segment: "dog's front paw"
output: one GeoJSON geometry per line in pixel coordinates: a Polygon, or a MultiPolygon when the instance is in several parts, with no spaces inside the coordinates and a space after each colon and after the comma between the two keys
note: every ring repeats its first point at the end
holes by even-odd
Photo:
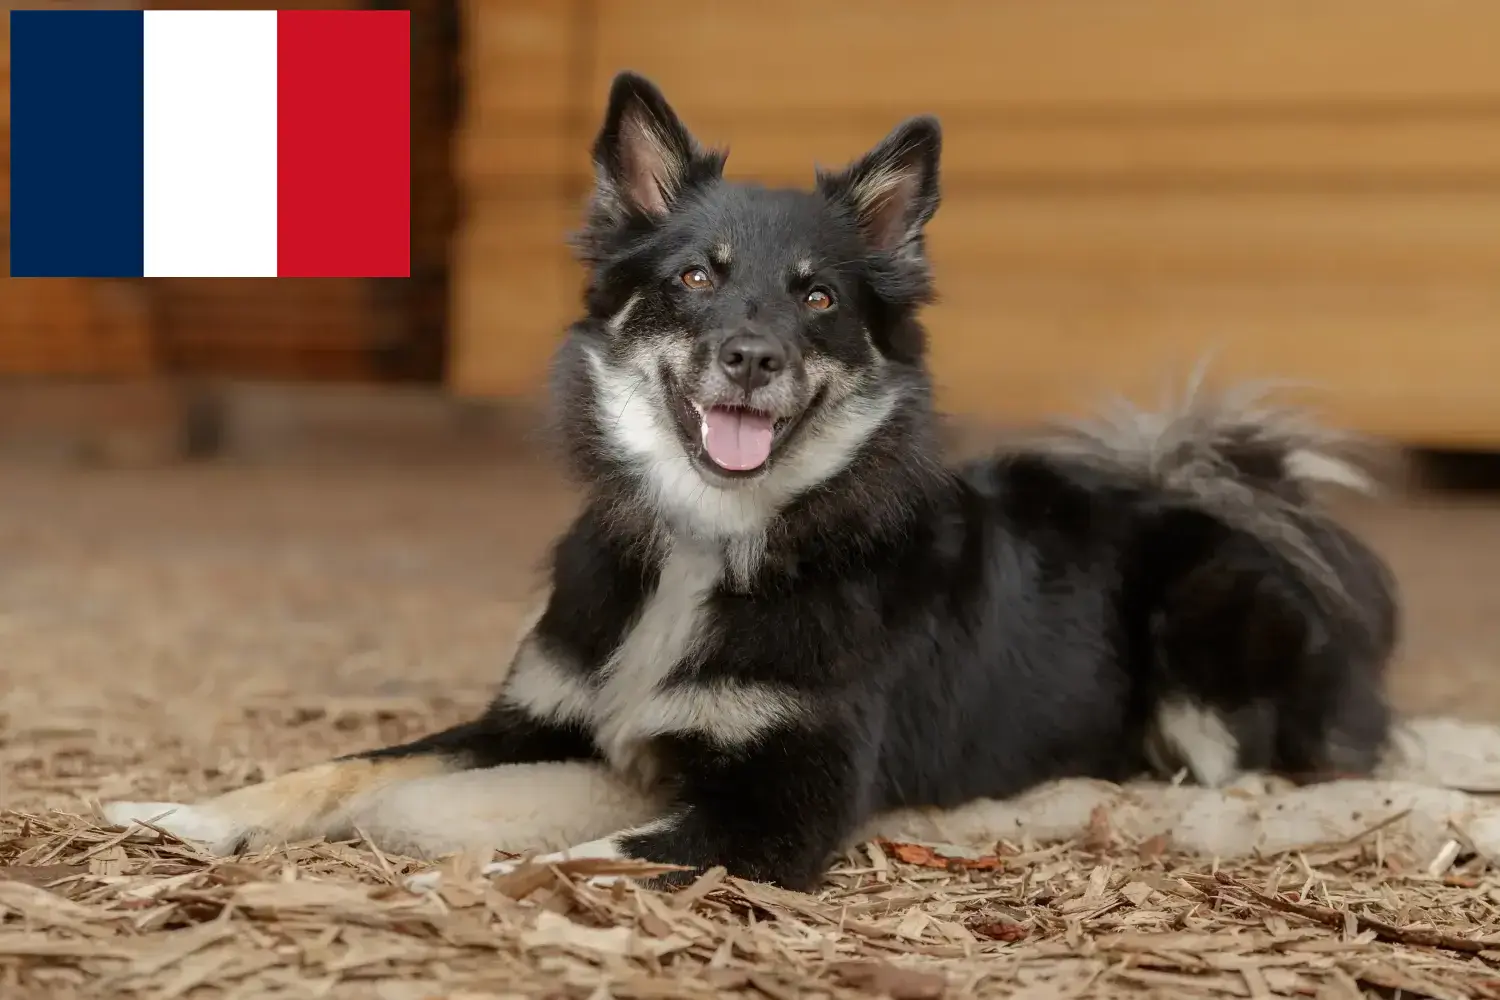
{"type": "Polygon", "coordinates": [[[410,891],[420,893],[431,892],[441,887],[443,879],[443,874],[440,870],[435,869],[407,876],[404,880],[404,885],[410,891]]]}
{"type": "MultiPolygon", "coordinates": [[[[408,876],[405,881],[406,888],[415,892],[431,892],[441,887],[444,876],[441,868],[427,871],[408,876]]],[[[524,862],[515,860],[489,862],[479,870],[479,875],[486,877],[509,874],[519,869],[524,862]]],[[[581,881],[588,885],[599,887],[607,887],[622,880],[624,876],[608,874],[585,876],[581,881]]],[[[545,855],[532,860],[540,864],[551,863],[566,860],[559,855],[545,855]]]]}
{"type": "MultiPolygon", "coordinates": [[[[444,878],[442,869],[434,869],[408,876],[405,881],[406,888],[416,892],[430,892],[440,887],[444,878]]],[[[518,869],[521,865],[520,861],[492,861],[480,868],[478,874],[485,877],[508,874],[518,869]]]]}
{"type": "Polygon", "coordinates": [[[207,806],[182,803],[121,801],[104,804],[101,811],[108,822],[122,828],[137,827],[140,834],[148,833],[147,822],[184,840],[201,845],[214,854],[233,854],[244,840],[245,834],[231,818],[207,806]]]}

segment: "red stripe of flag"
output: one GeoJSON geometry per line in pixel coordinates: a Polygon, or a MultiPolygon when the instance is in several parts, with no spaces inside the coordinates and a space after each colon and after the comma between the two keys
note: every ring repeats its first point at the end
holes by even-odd
{"type": "Polygon", "coordinates": [[[282,11],[278,13],[278,274],[283,277],[410,277],[410,24],[409,11],[360,11],[282,11]]]}

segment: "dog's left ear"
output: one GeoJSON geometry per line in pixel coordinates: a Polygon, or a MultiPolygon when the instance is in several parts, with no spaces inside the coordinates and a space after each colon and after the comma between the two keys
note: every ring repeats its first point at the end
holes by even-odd
{"type": "Polygon", "coordinates": [[[941,129],[936,117],[918,116],[901,123],[873,149],[843,171],[832,174],[818,173],[818,189],[827,197],[845,202],[852,208],[871,249],[881,252],[899,251],[918,244],[924,228],[936,211],[939,203],[939,165],[941,150],[941,129]]]}
{"type": "Polygon", "coordinates": [[[659,89],[644,76],[622,71],[612,83],[604,122],[592,148],[596,176],[595,213],[619,224],[632,215],[658,218],[665,215],[678,197],[692,184],[721,174],[724,156],[701,149],[668,103],[659,89]]]}

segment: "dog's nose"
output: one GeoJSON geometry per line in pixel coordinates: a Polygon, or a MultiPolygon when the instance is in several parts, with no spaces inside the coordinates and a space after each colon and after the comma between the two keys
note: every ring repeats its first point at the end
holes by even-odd
{"type": "Polygon", "coordinates": [[[787,367],[787,351],[779,341],[763,334],[745,333],[732,336],[721,346],[718,356],[719,365],[730,380],[742,387],[747,394],[770,383],[787,367]]]}

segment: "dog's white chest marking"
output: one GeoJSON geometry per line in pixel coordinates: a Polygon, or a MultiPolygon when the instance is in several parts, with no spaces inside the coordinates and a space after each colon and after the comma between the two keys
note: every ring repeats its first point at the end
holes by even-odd
{"type": "Polygon", "coordinates": [[[712,550],[679,543],[673,546],[660,571],[657,586],[644,605],[637,620],[601,670],[602,683],[594,697],[590,712],[599,744],[613,764],[622,768],[633,763],[640,739],[675,728],[672,717],[683,714],[674,710],[694,688],[662,691],[663,681],[682,664],[691,670],[704,638],[706,599],[723,575],[723,563],[712,550]]]}
{"type": "Polygon", "coordinates": [[[596,742],[613,766],[650,782],[650,756],[642,752],[650,738],[671,733],[694,733],[725,747],[753,741],[767,729],[805,714],[806,704],[790,691],[770,685],[693,677],[712,635],[707,600],[726,570],[718,549],[677,540],[660,568],[657,584],[619,644],[591,680],[572,665],[551,660],[533,638],[524,641],[503,694],[507,701],[543,719],[584,723],[593,731],[596,742]],[[678,669],[687,675],[668,686],[664,682],[678,669]]]}

